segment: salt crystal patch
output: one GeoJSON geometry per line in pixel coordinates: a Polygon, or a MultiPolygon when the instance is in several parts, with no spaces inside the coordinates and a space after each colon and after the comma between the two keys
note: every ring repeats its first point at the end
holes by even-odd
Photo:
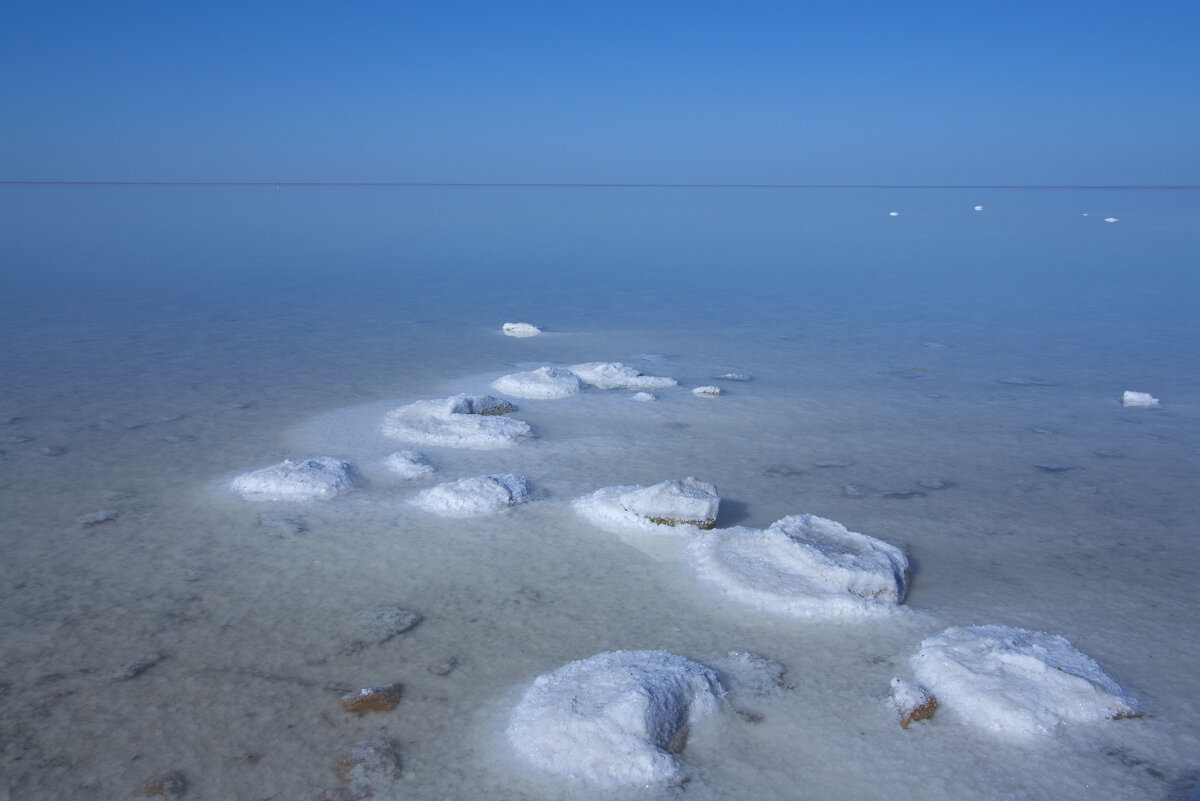
{"type": "Polygon", "coordinates": [[[714,397],[722,394],[722,390],[718,387],[709,385],[697,386],[691,390],[692,394],[698,396],[709,396],[714,397]]]}
{"type": "Polygon", "coordinates": [[[451,482],[437,485],[418,494],[411,503],[436,514],[448,517],[472,517],[495,512],[525,502],[530,498],[524,478],[509,474],[470,477],[451,482]]]}
{"type": "Polygon", "coordinates": [[[1149,393],[1139,392],[1126,390],[1123,394],[1123,405],[1127,407],[1150,407],[1159,405],[1160,401],[1149,393]]]}
{"type": "Polygon", "coordinates": [[[935,694],[944,708],[952,710],[969,724],[1005,734],[1025,735],[1050,733],[1063,724],[1141,716],[1140,704],[1093,660],[1074,648],[1065,638],[1043,632],[994,625],[950,628],[922,642],[911,662],[917,680],[935,694]]]}
{"type": "Polygon", "coordinates": [[[488,396],[456,396],[443,400],[423,400],[398,408],[387,414],[381,428],[385,436],[423,444],[472,449],[491,449],[510,446],[531,435],[531,430],[527,423],[495,414],[463,413],[455,409],[475,407],[474,397],[492,397],[488,396]]]}
{"type": "Polygon", "coordinates": [[[390,470],[401,478],[408,480],[415,480],[424,478],[436,472],[435,468],[429,463],[424,455],[415,451],[403,450],[390,454],[385,460],[385,464],[390,470]]]}
{"type": "Polygon", "coordinates": [[[582,382],[576,374],[563,368],[542,367],[535,370],[506,375],[492,382],[491,387],[503,393],[517,397],[533,399],[557,399],[567,397],[578,393],[582,387],[582,382]]]}
{"type": "Polygon", "coordinates": [[[637,370],[618,362],[593,362],[574,365],[568,368],[583,381],[603,390],[618,388],[623,389],[642,390],[667,388],[676,386],[678,382],[674,379],[666,377],[646,376],[637,370]]]}
{"type": "Polygon", "coordinates": [[[523,338],[535,336],[541,333],[541,329],[534,325],[528,323],[519,322],[515,323],[507,323],[503,324],[502,329],[503,333],[509,336],[523,338]]]}
{"type": "Polygon", "coordinates": [[[703,665],[664,651],[620,651],[604,653],[571,663],[535,679],[514,709],[506,733],[517,754],[538,770],[605,788],[666,783],[679,778],[682,771],[675,755],[685,747],[688,730],[714,715],[723,691],[715,673],[703,665]]]}
{"type": "Polygon", "coordinates": [[[248,500],[268,501],[273,500],[294,501],[331,499],[352,488],[354,478],[351,463],[331,457],[319,457],[295,461],[287,460],[277,465],[240,475],[231,481],[230,488],[248,500]]]}

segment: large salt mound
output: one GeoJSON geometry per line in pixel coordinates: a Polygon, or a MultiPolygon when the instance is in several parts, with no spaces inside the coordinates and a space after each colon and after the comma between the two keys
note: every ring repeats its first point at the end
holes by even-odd
{"type": "Polygon", "coordinates": [[[713,714],[723,692],[715,673],[702,665],[665,651],[621,651],[604,653],[566,665],[535,680],[514,709],[506,734],[518,753],[536,768],[563,777],[606,787],[641,785],[668,782],[679,777],[680,767],[674,755],[683,750],[689,727],[713,714]]]}
{"type": "Polygon", "coordinates": [[[420,401],[395,409],[386,416],[382,426],[383,434],[397,439],[425,444],[460,448],[489,449],[509,446],[531,435],[529,424],[501,416],[514,408],[508,402],[489,396],[458,395],[442,400],[430,400],[420,401]]]}
{"type": "Polygon", "coordinates": [[[688,552],[700,577],[718,585],[725,594],[764,610],[809,617],[833,615],[860,615],[887,610],[902,602],[907,590],[908,561],[901,549],[877,539],[851,531],[837,522],[808,514],[785,517],[764,530],[740,527],[713,532],[691,543],[688,552]]]}
{"type": "Polygon", "coordinates": [[[433,513],[449,517],[471,517],[498,511],[527,501],[529,497],[527,486],[524,478],[509,474],[470,477],[432,487],[419,493],[411,502],[433,513]]]}
{"type": "Polygon", "coordinates": [[[925,640],[910,661],[918,681],[936,695],[941,708],[953,711],[970,724],[1009,734],[1048,734],[1062,724],[1140,716],[1140,704],[1116,683],[1096,662],[1073,647],[1065,638],[1041,632],[994,625],[951,628],[925,640]]]}
{"type": "Polygon", "coordinates": [[[633,486],[620,486],[604,488],[576,500],[574,506],[578,512],[598,526],[611,530],[655,530],[663,526],[694,526],[700,528],[711,528],[715,523],[720,501],[715,485],[688,477],[681,480],[665,481],[650,487],[633,486]]]}
{"type": "Polygon", "coordinates": [[[562,368],[542,367],[535,370],[505,375],[491,383],[492,388],[511,396],[533,399],[554,399],[563,398],[578,393],[583,385],[580,379],[575,373],[562,368]]]}
{"type": "Polygon", "coordinates": [[[352,466],[347,462],[329,456],[295,461],[288,460],[276,465],[240,475],[232,480],[230,487],[248,500],[272,501],[276,500],[293,501],[330,499],[352,488],[354,478],[352,466]]]}
{"type": "Polygon", "coordinates": [[[585,382],[603,390],[607,390],[616,388],[636,390],[659,389],[677,386],[677,380],[666,377],[646,376],[635,369],[620,363],[593,362],[574,365],[568,369],[585,382]]]}

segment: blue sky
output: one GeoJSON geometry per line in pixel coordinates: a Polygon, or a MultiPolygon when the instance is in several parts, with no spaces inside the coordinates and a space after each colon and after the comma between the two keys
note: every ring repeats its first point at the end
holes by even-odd
{"type": "Polygon", "coordinates": [[[1199,184],[1200,180],[1200,2],[923,2],[765,3],[379,2],[317,3],[31,2],[8,0],[0,14],[0,179],[510,181],[597,182],[1199,184]]]}

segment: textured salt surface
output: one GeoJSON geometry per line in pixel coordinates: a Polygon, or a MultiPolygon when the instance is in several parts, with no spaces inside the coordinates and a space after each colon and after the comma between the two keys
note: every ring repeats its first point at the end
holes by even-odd
{"type": "Polygon", "coordinates": [[[428,477],[436,472],[435,468],[427,461],[425,456],[418,452],[405,450],[390,454],[384,462],[391,472],[406,480],[417,480],[428,477]]]}
{"type": "Polygon", "coordinates": [[[1123,394],[1123,405],[1127,407],[1151,407],[1160,405],[1160,401],[1149,393],[1126,390],[1123,394]]]}
{"type": "Polygon", "coordinates": [[[541,333],[541,329],[531,324],[522,322],[515,323],[505,323],[502,327],[502,332],[509,336],[521,338],[536,336],[541,333]]]}
{"type": "Polygon", "coordinates": [[[470,477],[435,486],[421,492],[412,500],[413,504],[433,513],[448,517],[472,517],[495,512],[526,502],[530,497],[524,478],[509,474],[470,477]]]}
{"type": "Polygon", "coordinates": [[[569,369],[583,381],[603,390],[617,389],[640,390],[661,389],[677,386],[677,381],[673,378],[644,375],[636,369],[619,362],[591,362],[573,365],[569,369]]]}
{"type": "Polygon", "coordinates": [[[506,375],[492,382],[492,389],[517,397],[533,399],[554,399],[563,398],[578,393],[582,386],[580,378],[574,373],[565,369],[546,366],[530,371],[506,375]]]}
{"type": "Polygon", "coordinates": [[[329,456],[297,461],[286,460],[282,463],[238,476],[230,484],[231,489],[246,499],[264,501],[281,500],[285,501],[324,500],[333,498],[351,488],[353,481],[352,466],[346,462],[329,456]]]}
{"type": "Polygon", "coordinates": [[[668,527],[695,528],[711,528],[717,517],[720,501],[715,485],[689,477],[679,480],[668,480],[650,487],[622,486],[604,488],[576,500],[574,504],[577,511],[596,525],[609,530],[632,530],[652,531],[668,527]]]}
{"type": "Polygon", "coordinates": [[[487,411],[479,412],[473,411],[478,407],[488,410],[504,407],[477,401],[471,396],[455,396],[441,401],[432,400],[418,401],[391,411],[385,418],[382,428],[384,436],[416,443],[466,449],[491,449],[511,446],[532,435],[527,423],[487,411]]]}

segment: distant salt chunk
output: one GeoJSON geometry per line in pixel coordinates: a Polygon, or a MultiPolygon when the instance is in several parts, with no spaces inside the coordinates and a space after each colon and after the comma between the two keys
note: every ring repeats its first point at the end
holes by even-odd
{"type": "Polygon", "coordinates": [[[646,376],[635,369],[621,363],[592,362],[574,365],[569,369],[583,381],[602,390],[616,389],[646,390],[667,388],[677,386],[678,382],[674,379],[666,377],[646,376]]]}
{"type": "Polygon", "coordinates": [[[522,322],[503,324],[502,329],[504,334],[513,337],[524,338],[536,336],[541,333],[541,329],[534,325],[522,322]]]}
{"type": "Polygon", "coordinates": [[[715,524],[720,501],[715,485],[688,477],[681,480],[670,480],[648,487],[635,485],[604,488],[576,500],[573,504],[579,513],[600,527],[619,531],[625,529],[652,531],[662,527],[691,526],[702,529],[711,529],[715,524]]]}
{"type": "Polygon", "coordinates": [[[888,701],[897,714],[901,728],[907,729],[911,723],[930,718],[938,708],[936,698],[919,685],[899,678],[891,679],[888,701]]]}
{"type": "Polygon", "coordinates": [[[751,380],[751,376],[745,374],[733,372],[731,372],[715,377],[720,380],[724,380],[734,382],[747,382],[751,380]]]}
{"type": "Polygon", "coordinates": [[[1103,220],[1108,223],[1115,223],[1119,221],[1119,219],[1114,217],[1107,217],[1103,220]]]}
{"type": "Polygon", "coordinates": [[[715,673],[701,664],[664,651],[620,651],[601,654],[569,664],[535,679],[514,709],[506,733],[516,752],[537,770],[572,780],[605,788],[669,783],[681,779],[681,768],[675,755],[683,751],[689,730],[714,715],[723,692],[715,673]]]}
{"type": "Polygon", "coordinates": [[[722,394],[722,390],[718,387],[709,385],[699,386],[692,389],[691,391],[693,395],[704,397],[704,396],[715,397],[722,394]]]}
{"type": "Polygon", "coordinates": [[[1147,393],[1126,390],[1123,395],[1123,405],[1127,407],[1154,407],[1160,404],[1160,400],[1147,393]]]}
{"type": "Polygon", "coordinates": [[[248,500],[267,501],[298,501],[331,499],[351,489],[354,481],[353,468],[349,462],[329,457],[320,457],[296,461],[286,460],[282,463],[238,476],[231,482],[230,487],[248,500]]]}
{"type": "Polygon", "coordinates": [[[642,391],[636,393],[632,396],[633,400],[641,402],[656,401],[657,397],[651,393],[642,391]]]}
{"type": "Polygon", "coordinates": [[[804,617],[865,615],[886,612],[903,602],[907,591],[908,561],[902,550],[881,540],[849,530],[837,522],[809,514],[785,517],[765,529],[738,527],[717,531],[696,540],[689,546],[688,553],[700,578],[717,585],[728,596],[763,610],[804,617]]]}
{"type": "Polygon", "coordinates": [[[425,456],[417,451],[402,450],[389,455],[385,461],[385,465],[394,473],[401,478],[407,480],[418,480],[429,476],[436,472],[435,468],[429,464],[425,456]]]}
{"type": "Polygon", "coordinates": [[[894,212],[889,212],[889,216],[894,217],[895,217],[899,216],[899,212],[898,212],[892,211],[894,212]]]}
{"type": "Polygon", "coordinates": [[[982,211],[984,207],[981,205],[977,205],[973,207],[975,211],[982,211]]]}
{"type": "Polygon", "coordinates": [[[444,400],[422,400],[396,409],[386,415],[381,432],[386,436],[406,441],[430,445],[474,449],[491,449],[510,446],[531,435],[531,428],[522,421],[506,418],[500,410],[507,404],[509,411],[512,405],[489,396],[458,395],[444,400]]]}
{"type": "Polygon", "coordinates": [[[1060,725],[1141,716],[1140,705],[1090,658],[1074,648],[1065,638],[1047,633],[995,625],[951,628],[924,641],[910,660],[917,680],[936,694],[943,708],[956,712],[966,723],[1004,734],[1024,735],[1053,733],[1060,725]]]}
{"type": "Polygon", "coordinates": [[[442,516],[451,517],[472,517],[491,513],[526,502],[530,498],[524,478],[510,474],[478,476],[438,485],[419,493],[411,502],[415,505],[442,516]]]}
{"type": "Polygon", "coordinates": [[[535,370],[505,375],[491,383],[491,387],[500,392],[517,397],[533,399],[557,399],[567,397],[578,393],[582,387],[582,382],[576,374],[563,368],[542,367],[535,370]]]}

